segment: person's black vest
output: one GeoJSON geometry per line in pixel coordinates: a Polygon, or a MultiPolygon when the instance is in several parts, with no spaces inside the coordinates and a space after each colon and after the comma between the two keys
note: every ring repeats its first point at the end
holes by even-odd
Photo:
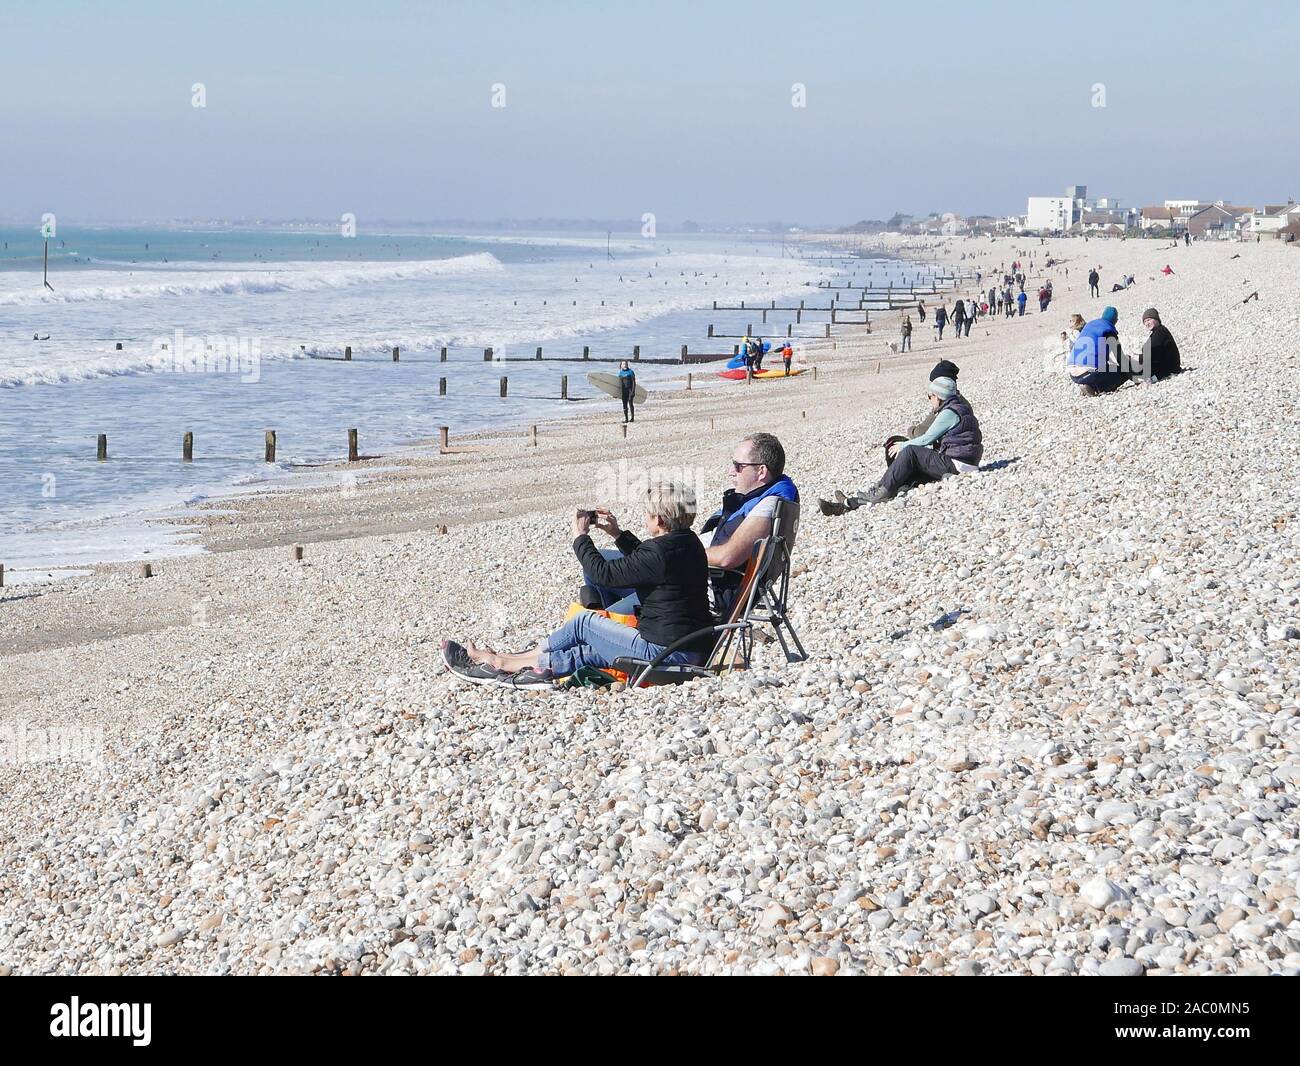
{"type": "Polygon", "coordinates": [[[938,442],[938,450],[950,459],[977,466],[982,458],[982,433],[977,419],[970,405],[961,394],[957,393],[942,404],[939,411],[950,410],[958,416],[958,424],[942,436],[938,442]]]}

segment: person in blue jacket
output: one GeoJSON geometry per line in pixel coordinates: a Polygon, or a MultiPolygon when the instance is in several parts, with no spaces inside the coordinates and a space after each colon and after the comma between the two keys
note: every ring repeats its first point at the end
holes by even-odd
{"type": "Polygon", "coordinates": [[[1092,396],[1115,391],[1132,376],[1124,368],[1123,356],[1117,329],[1118,313],[1112,305],[1103,310],[1101,317],[1085,324],[1074,343],[1069,356],[1069,369],[1072,382],[1079,386],[1084,395],[1092,396]]]}
{"type": "Polygon", "coordinates": [[[1025,292],[1022,288],[1016,297],[1016,301],[1018,305],[1018,312],[1019,316],[1023,317],[1027,300],[1027,296],[1025,292]]]}

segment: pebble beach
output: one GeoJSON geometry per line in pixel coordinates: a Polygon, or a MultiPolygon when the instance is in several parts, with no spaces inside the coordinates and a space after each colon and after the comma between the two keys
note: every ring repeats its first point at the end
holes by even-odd
{"type": "Polygon", "coordinates": [[[989,278],[1023,251],[1035,255],[1026,290],[1051,277],[1056,296],[1047,314],[979,321],[966,339],[937,342],[918,322],[912,354],[892,354],[897,315],[881,315],[800,352],[818,370],[791,380],[653,392],[625,438],[615,404],[540,427],[535,448],[523,428],[452,440],[450,449],[360,462],[342,485],[245,496],[208,507],[198,522],[210,553],[157,561],[148,580],[131,564],[100,566],[85,580],[0,589],[0,959],[0,973],[145,974],[1300,974],[1300,494],[1296,490],[1300,252],[1279,244],[1004,239],[950,240],[929,253],[989,278]],[[811,659],[787,665],[775,644],[759,645],[753,669],[687,685],[636,691],[519,692],[457,685],[437,655],[443,636],[523,649],[559,623],[580,582],[567,523],[574,507],[611,506],[634,527],[635,510],[613,492],[644,470],[686,470],[714,505],[735,440],[760,429],[780,436],[804,503],[792,584],[792,620],[811,659]],[[928,370],[948,357],[983,426],[986,468],[835,519],[817,514],[816,497],[870,486],[883,472],[880,442],[922,416],[928,370]],[[1141,310],[1156,306],[1193,373],[1088,399],[1069,383],[1056,340],[1074,311],[1091,320],[1114,304],[1125,349],[1141,346],[1141,310]],[[74,737],[80,757],[48,757],[34,738],[74,737]],[[1101,265],[1103,297],[1088,297],[1086,274],[1101,265]],[[1105,293],[1125,273],[1134,288],[1105,293]]]}

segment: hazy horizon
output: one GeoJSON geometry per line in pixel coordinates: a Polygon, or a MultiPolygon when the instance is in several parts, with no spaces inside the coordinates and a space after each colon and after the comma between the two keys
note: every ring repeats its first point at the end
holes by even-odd
{"type": "Polygon", "coordinates": [[[1248,25],[1230,34],[1200,32],[1222,18],[1210,4],[1092,5],[1082,12],[990,9],[939,3],[919,14],[893,7],[811,13],[776,3],[626,7],[386,3],[178,6],[143,0],[125,9],[104,2],[49,0],[36,8],[0,13],[0,118],[7,158],[0,170],[0,217],[17,224],[54,211],[62,225],[218,220],[335,220],[351,212],[359,225],[461,221],[637,219],[650,212],[663,225],[842,225],[901,212],[1019,213],[1027,195],[1059,195],[1075,181],[1131,206],[1182,196],[1256,204],[1292,196],[1300,149],[1287,133],[1300,74],[1266,50],[1300,30],[1300,13],[1276,3],[1257,5],[1248,25]]]}

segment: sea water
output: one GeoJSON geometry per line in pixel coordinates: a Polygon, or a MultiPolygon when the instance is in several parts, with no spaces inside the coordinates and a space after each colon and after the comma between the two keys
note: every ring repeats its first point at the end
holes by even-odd
{"type": "MultiPolygon", "coordinates": [[[[198,548],[183,527],[151,520],[224,493],[300,481],[300,467],[343,457],[347,428],[357,427],[363,454],[384,453],[435,437],[443,424],[455,435],[617,407],[585,381],[586,371],[615,369],[613,362],[551,362],[554,357],[630,358],[637,344],[643,360],[677,357],[684,343],[694,351],[728,352],[751,323],[766,336],[812,336],[824,331],[825,315],[795,325],[793,313],[714,312],[718,305],[826,305],[827,264],[793,256],[766,237],[676,235],[655,240],[601,235],[487,235],[376,234],[347,238],[312,231],[111,229],[61,232],[50,244],[49,288],[44,285],[44,245],[33,229],[0,229],[0,444],[0,558],[15,581],[51,568],[198,548]],[[264,433],[277,431],[277,464],[263,462],[264,433]],[[194,434],[194,462],[181,462],[181,439],[194,434]],[[108,435],[108,461],[96,462],[97,435],[108,435]],[[569,402],[559,399],[561,374],[569,375],[569,402]],[[732,338],[709,340],[707,324],[732,338]],[[498,396],[502,375],[509,377],[508,398],[498,396]]],[[[647,387],[681,387],[685,369],[711,370],[642,362],[637,377],[647,387]]],[[[871,269],[881,279],[906,268],[882,262],[871,269]]]]}

